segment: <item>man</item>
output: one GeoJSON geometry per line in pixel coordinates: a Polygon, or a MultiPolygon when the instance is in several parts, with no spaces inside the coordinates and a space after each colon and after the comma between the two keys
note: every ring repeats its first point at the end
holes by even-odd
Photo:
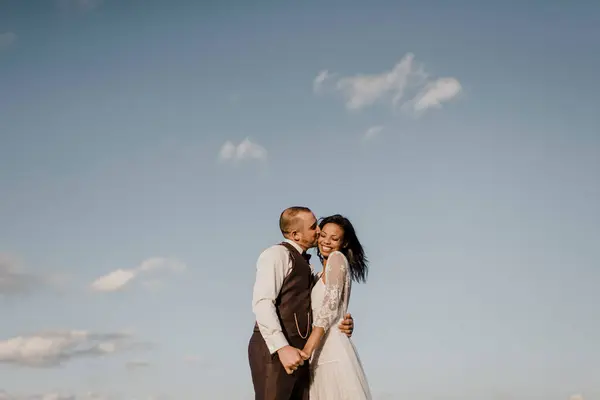
{"type": "MultiPolygon", "coordinates": [[[[305,207],[290,207],[282,212],[280,219],[280,229],[285,239],[282,243],[266,249],[258,258],[256,277],[253,293],[253,311],[256,317],[254,331],[249,343],[248,352],[256,400],[308,400],[309,394],[310,374],[306,355],[301,350],[311,332],[312,324],[312,316],[310,299],[313,285],[318,279],[308,261],[310,257],[305,252],[316,245],[319,232],[317,220],[311,210],[305,207]]],[[[353,330],[353,319],[349,313],[338,327],[350,337],[353,330]]]]}

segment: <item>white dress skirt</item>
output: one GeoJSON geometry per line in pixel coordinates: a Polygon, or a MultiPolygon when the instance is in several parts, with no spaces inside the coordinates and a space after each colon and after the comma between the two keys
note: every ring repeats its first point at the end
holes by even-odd
{"type": "Polygon", "coordinates": [[[372,400],[371,394],[364,370],[356,349],[350,338],[339,330],[338,326],[347,312],[348,305],[351,289],[351,278],[347,258],[340,252],[334,252],[329,256],[325,271],[326,283],[321,278],[315,285],[311,294],[312,309],[314,318],[314,326],[324,328],[326,332],[318,349],[316,349],[310,361],[311,375],[310,400],[372,400]]]}

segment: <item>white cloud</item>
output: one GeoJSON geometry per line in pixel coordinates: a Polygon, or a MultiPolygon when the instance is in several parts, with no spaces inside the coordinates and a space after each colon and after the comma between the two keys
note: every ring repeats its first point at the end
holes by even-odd
{"type": "Polygon", "coordinates": [[[574,394],[569,397],[569,400],[584,400],[584,399],[583,395],[579,394],[574,394]]]}
{"type": "Polygon", "coordinates": [[[407,53],[391,70],[376,74],[361,74],[340,78],[337,82],[336,89],[341,92],[345,99],[346,107],[351,110],[356,110],[370,106],[385,99],[390,100],[394,106],[404,95],[407,88],[411,85],[418,82],[424,78],[424,74],[420,68],[415,65],[413,53],[407,53]]]}
{"type": "Polygon", "coordinates": [[[219,158],[222,160],[227,160],[231,159],[235,156],[236,150],[236,146],[232,142],[228,140],[223,145],[220,150],[219,154],[219,158]]]}
{"type": "MultiPolygon", "coordinates": [[[[137,268],[129,269],[118,269],[98,278],[91,283],[90,287],[93,291],[100,292],[113,292],[121,290],[128,286],[137,278],[141,275],[153,272],[165,270],[170,270],[176,272],[181,272],[186,269],[186,265],[178,260],[159,257],[153,257],[142,262],[137,268]]],[[[153,280],[153,285],[157,286],[157,281],[153,280]]]]}
{"type": "Polygon", "coordinates": [[[15,33],[11,32],[0,33],[0,49],[9,47],[15,43],[17,39],[17,35],[15,33]]]}
{"type": "Polygon", "coordinates": [[[313,82],[313,92],[318,93],[320,92],[323,85],[326,80],[332,77],[332,75],[326,70],[324,70],[319,72],[319,73],[315,78],[313,82]]]}
{"type": "Polygon", "coordinates": [[[243,141],[236,145],[231,141],[226,141],[221,148],[219,154],[219,159],[222,161],[232,161],[255,160],[265,160],[268,154],[266,149],[260,145],[253,142],[246,138],[243,141]]]}
{"type": "MultiPolygon", "coordinates": [[[[443,102],[455,97],[461,91],[461,86],[457,78],[442,78],[434,81],[430,80],[422,65],[416,62],[414,54],[408,52],[389,70],[373,74],[360,74],[338,78],[333,90],[339,92],[344,99],[346,108],[354,111],[366,108],[379,103],[388,104],[393,108],[407,104],[413,104],[414,110],[423,111],[428,108],[437,107],[443,102]]],[[[313,88],[316,92],[323,90],[323,82],[334,76],[324,69],[313,81],[313,88]]]]}
{"type": "Polygon", "coordinates": [[[441,107],[441,103],[448,101],[457,96],[462,91],[462,87],[459,81],[454,78],[441,78],[433,82],[430,82],[416,97],[413,101],[414,105],[414,110],[418,112],[426,110],[433,107],[437,108],[441,107]]]}
{"type": "Polygon", "coordinates": [[[122,333],[93,333],[85,331],[70,330],[66,331],[42,332],[35,334],[14,337],[0,342],[0,363],[6,363],[32,367],[46,367],[57,366],[76,358],[97,357],[115,353],[132,348],[135,344],[130,335],[122,333]]]}
{"type": "Polygon", "coordinates": [[[382,126],[374,126],[372,127],[371,127],[365,132],[364,137],[365,140],[370,140],[374,138],[380,134],[383,131],[384,127],[382,126]]]}
{"type": "Polygon", "coordinates": [[[135,278],[137,271],[135,270],[127,270],[119,269],[114,271],[113,271],[106,275],[101,277],[96,280],[91,284],[91,288],[95,291],[105,292],[108,291],[115,291],[119,290],[123,288],[135,278]]]}
{"type": "Polygon", "coordinates": [[[247,159],[263,159],[267,157],[267,152],[265,148],[257,144],[253,143],[247,138],[237,146],[236,151],[235,157],[240,160],[247,159]]]}

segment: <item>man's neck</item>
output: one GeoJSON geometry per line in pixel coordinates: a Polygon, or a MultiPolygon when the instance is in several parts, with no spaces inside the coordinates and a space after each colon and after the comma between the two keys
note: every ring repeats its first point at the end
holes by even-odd
{"type": "Polygon", "coordinates": [[[306,251],[301,245],[294,241],[286,238],[285,241],[293,245],[299,253],[303,253],[306,251]]]}

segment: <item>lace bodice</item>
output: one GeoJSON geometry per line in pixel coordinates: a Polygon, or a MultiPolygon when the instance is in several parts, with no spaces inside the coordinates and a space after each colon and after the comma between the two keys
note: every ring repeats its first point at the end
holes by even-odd
{"type": "Polygon", "coordinates": [[[347,312],[349,298],[351,286],[351,282],[348,262],[345,256],[341,252],[337,251],[329,255],[324,273],[325,275],[325,284],[320,280],[319,284],[325,287],[320,304],[315,304],[315,300],[322,296],[313,296],[313,306],[314,326],[323,328],[326,332],[341,319],[347,312]]]}

